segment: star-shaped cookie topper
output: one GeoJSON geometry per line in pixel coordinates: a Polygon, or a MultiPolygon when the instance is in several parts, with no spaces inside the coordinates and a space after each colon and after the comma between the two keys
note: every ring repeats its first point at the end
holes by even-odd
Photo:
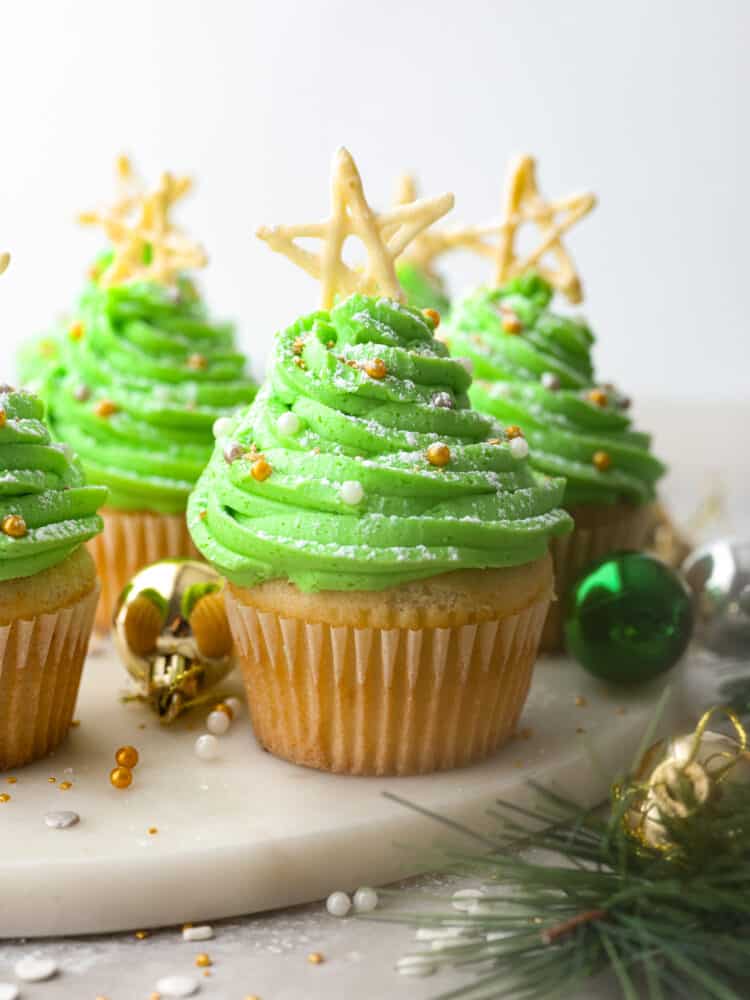
{"type": "Polygon", "coordinates": [[[582,287],[572,259],[560,239],[568,230],[594,208],[597,199],[590,193],[576,194],[553,201],[545,201],[538,189],[534,159],[528,155],[521,155],[512,160],[506,175],[502,217],[500,221],[484,225],[459,227],[429,234],[433,239],[431,255],[426,258],[429,265],[438,254],[457,249],[467,249],[495,262],[495,281],[499,285],[533,268],[573,303],[582,301],[582,287]],[[519,255],[516,249],[516,238],[524,223],[533,223],[539,231],[539,242],[528,254],[519,255]],[[543,260],[549,254],[557,266],[547,266],[543,260]]]}
{"type": "Polygon", "coordinates": [[[0,274],[2,274],[7,268],[10,262],[10,255],[6,252],[0,252],[0,274]]]}
{"type": "Polygon", "coordinates": [[[366,200],[360,175],[351,154],[341,147],[333,157],[331,177],[331,214],[324,222],[259,228],[256,234],[275,251],[282,253],[321,283],[321,307],[327,309],[332,306],[337,294],[348,295],[357,292],[369,294],[378,293],[399,300],[404,297],[396,276],[394,262],[417,236],[454,206],[453,194],[445,194],[437,198],[416,200],[380,214],[374,213],[366,200]],[[366,265],[361,269],[352,269],[342,259],[343,246],[349,236],[356,236],[364,245],[367,255],[366,265]],[[321,251],[316,254],[300,246],[296,241],[305,238],[316,238],[322,241],[321,251]]]}
{"type": "MultiPolygon", "coordinates": [[[[485,256],[493,256],[495,252],[493,247],[485,241],[487,237],[497,236],[500,227],[495,224],[488,226],[456,226],[439,229],[428,229],[417,236],[404,256],[413,262],[429,275],[437,276],[434,266],[435,259],[444,253],[457,249],[469,249],[485,256]]],[[[397,181],[395,205],[403,205],[413,202],[417,195],[417,184],[413,174],[403,173],[397,181]]]]}
{"type": "Polygon", "coordinates": [[[176,177],[167,171],[163,174],[157,187],[148,192],[134,174],[129,158],[120,157],[117,162],[119,192],[113,204],[106,210],[81,213],[78,220],[84,225],[96,225],[103,229],[112,246],[112,259],[97,278],[99,284],[106,287],[133,281],[148,281],[168,285],[174,284],[181,272],[206,265],[206,256],[200,245],[190,240],[169,218],[175,204],[189,192],[193,184],[189,177],[176,177]]]}

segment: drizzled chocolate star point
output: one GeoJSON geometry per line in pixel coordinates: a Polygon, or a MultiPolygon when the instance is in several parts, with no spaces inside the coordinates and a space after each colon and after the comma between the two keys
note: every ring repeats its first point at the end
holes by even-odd
{"type": "MultiPolygon", "coordinates": [[[[533,158],[526,154],[514,158],[506,174],[502,219],[488,224],[456,227],[429,233],[419,249],[425,248],[423,256],[413,256],[414,261],[429,271],[435,258],[446,251],[465,249],[495,262],[495,282],[498,286],[530,270],[535,270],[551,285],[563,294],[573,303],[579,303],[583,297],[581,283],[572,259],[562,242],[562,236],[595,207],[596,197],[591,193],[575,194],[552,201],[545,200],[539,192],[533,158]],[[539,242],[528,254],[520,255],[516,248],[517,233],[527,223],[533,223],[539,231],[539,242]],[[548,254],[555,260],[556,267],[546,266],[542,261],[548,254]]],[[[398,193],[408,192],[408,188],[401,185],[398,193]]]]}
{"type": "Polygon", "coordinates": [[[83,225],[101,227],[112,244],[112,258],[96,278],[101,286],[108,287],[138,280],[170,285],[186,270],[205,266],[207,259],[204,250],[175,226],[170,217],[174,205],[188,193],[192,185],[191,179],[165,172],[154,190],[148,191],[136,175],[128,158],[121,155],[116,162],[118,193],[112,205],[107,209],[81,213],[78,221],[83,225]]]}
{"type": "Polygon", "coordinates": [[[260,227],[256,233],[272,250],[282,253],[313,277],[321,281],[321,308],[328,309],[332,307],[337,294],[348,295],[358,292],[368,294],[379,293],[396,300],[402,300],[403,294],[396,275],[394,262],[425,229],[447,213],[453,207],[454,199],[451,193],[436,198],[415,200],[379,214],[371,209],[366,199],[359,171],[350,153],[342,147],[334,155],[331,176],[331,213],[328,219],[319,223],[266,227],[260,227]],[[342,260],[343,245],[349,236],[356,236],[363,244],[367,253],[366,263],[362,269],[353,269],[342,260]],[[322,241],[321,251],[316,254],[300,246],[296,241],[305,238],[316,238],[322,241]]]}

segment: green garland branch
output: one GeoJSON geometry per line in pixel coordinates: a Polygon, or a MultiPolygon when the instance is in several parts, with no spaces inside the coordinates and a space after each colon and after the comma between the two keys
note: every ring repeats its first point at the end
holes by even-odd
{"type": "MultiPolygon", "coordinates": [[[[686,788],[687,815],[659,816],[660,836],[654,844],[633,833],[632,812],[644,808],[644,783],[633,780],[613,789],[608,810],[585,810],[555,793],[536,787],[539,804],[531,809],[500,801],[492,812],[499,827],[490,837],[393,796],[388,796],[471,838],[477,849],[443,851],[443,870],[479,879],[485,887],[476,900],[462,900],[460,912],[448,901],[426,912],[381,911],[374,919],[403,922],[417,928],[426,947],[399,960],[399,970],[458,968],[467,975],[467,984],[440,996],[440,1000],[541,1000],[576,997],[587,981],[607,970],[614,974],[623,1000],[669,1000],[683,997],[692,1000],[745,1000],[750,994],[750,788],[745,774],[737,782],[712,781],[708,800],[696,804],[686,788]]],[[[744,747],[738,759],[748,760],[744,747]]]]}

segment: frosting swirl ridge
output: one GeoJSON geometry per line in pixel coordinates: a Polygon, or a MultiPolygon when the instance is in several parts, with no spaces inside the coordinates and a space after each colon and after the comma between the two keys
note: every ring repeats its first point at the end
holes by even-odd
{"type": "Polygon", "coordinates": [[[476,378],[469,395],[475,407],[505,423],[519,425],[530,443],[532,464],[546,474],[565,476],[567,483],[564,500],[566,508],[583,503],[612,504],[622,500],[638,504],[654,498],[655,484],[666,468],[650,451],[650,435],[633,429],[626,411],[628,401],[613,385],[597,386],[590,354],[595,338],[583,320],[554,313],[547,308],[553,293],[549,284],[536,274],[526,274],[497,289],[482,288],[453,305],[448,336],[452,352],[472,360],[476,378]]]}
{"type": "Polygon", "coordinates": [[[468,397],[471,375],[434,335],[433,320],[392,300],[353,295],[330,310],[307,315],[277,336],[266,382],[252,406],[232,418],[188,504],[188,523],[197,547],[231,580],[244,586],[283,577],[305,590],[376,590],[456,569],[508,566],[532,561],[545,553],[550,536],[569,529],[569,517],[557,508],[564,487],[561,480],[533,473],[523,453],[513,446],[495,421],[471,409],[468,397]]]}
{"type": "Polygon", "coordinates": [[[44,406],[39,397],[3,385],[0,389],[0,565],[0,581],[31,576],[61,562],[102,529],[102,522],[96,511],[105,503],[107,490],[100,486],[87,486],[81,465],[68,446],[53,443],[43,420],[44,406]]]}
{"type": "MultiPolygon", "coordinates": [[[[189,493],[211,453],[214,422],[255,397],[256,386],[244,373],[245,357],[235,349],[232,326],[210,320],[190,281],[183,277],[174,288],[151,282],[136,282],[104,288],[92,283],[82,297],[76,320],[53,339],[40,342],[48,357],[38,361],[40,391],[48,401],[50,426],[54,437],[70,444],[80,455],[89,480],[109,486],[111,506],[126,510],[145,509],[168,514],[184,511],[189,493]]],[[[22,360],[22,371],[34,375],[27,353],[22,360]]]]}

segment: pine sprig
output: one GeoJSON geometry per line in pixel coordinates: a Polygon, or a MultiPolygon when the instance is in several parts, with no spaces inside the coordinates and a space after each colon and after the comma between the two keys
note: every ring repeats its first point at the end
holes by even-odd
{"type": "Polygon", "coordinates": [[[613,793],[609,811],[588,811],[553,793],[537,787],[539,805],[530,809],[499,800],[493,813],[498,823],[497,833],[489,838],[450,820],[445,823],[483,845],[480,849],[444,851],[444,870],[480,878],[487,887],[467,912],[458,912],[450,905],[427,912],[381,912],[377,919],[394,920],[437,932],[429,950],[415,953],[404,961],[461,968],[472,978],[465,986],[440,996],[439,1000],[543,1000],[575,997],[585,981],[607,970],[613,972],[624,1000],[671,1000],[674,996],[700,1000],[742,1000],[750,995],[750,786],[733,782],[687,819],[664,819],[664,826],[671,848],[667,851],[644,844],[626,831],[625,817],[639,793],[636,787],[613,793]]]}

